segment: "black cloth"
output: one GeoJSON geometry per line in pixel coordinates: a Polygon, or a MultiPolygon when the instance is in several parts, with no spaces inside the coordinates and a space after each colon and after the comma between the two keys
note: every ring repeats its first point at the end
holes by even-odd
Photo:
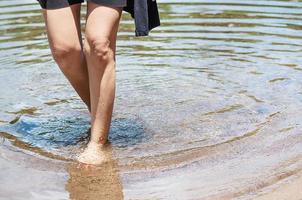
{"type": "Polygon", "coordinates": [[[156,0],[127,0],[127,6],[124,7],[123,10],[131,14],[131,16],[134,20],[135,24],[135,36],[148,36],[151,29],[160,26],[160,18],[156,0]]]}

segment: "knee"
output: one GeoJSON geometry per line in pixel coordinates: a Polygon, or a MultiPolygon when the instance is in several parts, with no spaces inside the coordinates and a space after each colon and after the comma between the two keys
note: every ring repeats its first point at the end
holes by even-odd
{"type": "Polygon", "coordinates": [[[53,45],[52,52],[54,60],[58,63],[62,63],[67,59],[72,58],[72,56],[78,56],[81,52],[82,51],[80,43],[79,45],[75,45],[60,43],[56,43],[54,44],[53,45]]]}
{"type": "Polygon", "coordinates": [[[85,54],[92,54],[97,57],[98,60],[104,62],[109,62],[114,61],[114,53],[111,47],[109,38],[107,37],[94,37],[96,38],[87,37],[87,39],[85,40],[83,49],[85,54]]]}

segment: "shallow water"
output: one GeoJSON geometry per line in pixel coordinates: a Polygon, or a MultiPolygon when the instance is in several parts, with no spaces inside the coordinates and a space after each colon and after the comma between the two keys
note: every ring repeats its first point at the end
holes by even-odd
{"type": "MultiPolygon", "coordinates": [[[[249,1],[237,0],[227,1],[193,0],[189,1],[163,0],[158,3],[162,25],[151,32],[149,37],[135,38],[133,22],[128,13],[123,13],[117,44],[117,85],[115,105],[109,139],[112,145],[108,152],[111,161],[99,171],[79,173],[71,162],[84,146],[89,126],[89,115],[84,105],[68,83],[53,60],[49,50],[42,16],[37,2],[31,1],[0,0],[0,130],[1,152],[0,179],[5,180],[7,186],[0,186],[0,197],[12,196],[10,183],[18,173],[27,174],[39,185],[41,175],[49,182],[46,190],[20,182],[18,188],[31,199],[47,198],[50,193],[57,199],[75,198],[84,199],[93,199],[104,192],[97,187],[106,183],[114,198],[137,199],[205,199],[250,198],[259,190],[277,183],[281,180],[295,175],[302,171],[302,131],[301,127],[302,89],[302,1],[249,1]],[[97,174],[107,174],[99,180],[97,174]],[[84,188],[88,182],[92,189],[84,188]],[[9,173],[11,178],[5,177],[9,173]]],[[[84,29],[85,3],[82,8],[82,24],[84,29]]]]}

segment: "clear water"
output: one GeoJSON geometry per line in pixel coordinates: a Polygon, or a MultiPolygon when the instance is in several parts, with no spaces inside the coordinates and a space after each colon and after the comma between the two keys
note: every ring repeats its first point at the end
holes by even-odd
{"type": "MultiPolygon", "coordinates": [[[[118,169],[119,185],[125,199],[196,199],[247,198],[258,190],[274,184],[283,179],[299,172],[302,168],[302,127],[301,122],[302,98],[302,1],[260,1],[226,0],[222,1],[198,0],[183,1],[175,0],[163,0],[158,2],[162,26],[152,31],[148,37],[134,37],[134,26],[129,14],[124,12],[118,36],[117,49],[117,85],[115,105],[109,138],[112,144],[112,159],[117,161],[114,166],[118,169]]],[[[68,83],[53,60],[48,46],[43,19],[38,4],[33,1],[0,0],[0,136],[3,140],[2,147],[2,155],[10,153],[3,148],[9,146],[8,141],[23,151],[32,152],[34,158],[70,163],[83,147],[89,126],[89,115],[84,105],[68,83]]],[[[57,194],[63,198],[73,191],[67,188],[57,194]]],[[[82,26],[84,31],[85,2],[82,6],[82,26]]],[[[11,162],[17,162],[15,158],[11,158],[11,162]]],[[[71,169],[67,175],[72,177],[71,169]]]]}

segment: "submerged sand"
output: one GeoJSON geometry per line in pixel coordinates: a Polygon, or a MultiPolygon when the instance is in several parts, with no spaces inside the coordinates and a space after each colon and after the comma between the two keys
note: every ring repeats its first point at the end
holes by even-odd
{"type": "Polygon", "coordinates": [[[114,160],[106,163],[100,167],[87,167],[74,162],[67,162],[44,157],[23,149],[14,147],[10,142],[4,139],[4,141],[0,146],[0,199],[5,200],[9,199],[14,200],[36,200],[47,199],[52,200],[63,199],[84,200],[107,199],[123,199],[122,187],[114,160]]]}
{"type": "MultiPolygon", "coordinates": [[[[130,199],[124,193],[123,189],[128,183],[122,181],[117,162],[113,160],[100,167],[95,168],[91,167],[88,168],[75,162],[68,162],[44,157],[30,151],[16,147],[9,141],[3,138],[0,147],[0,200],[10,199],[14,200],[29,199],[52,199],[79,199],[83,200],[108,199],[130,199]]],[[[302,171],[296,174],[274,184],[248,195],[248,194],[238,197],[238,199],[275,200],[302,200],[302,171]]],[[[237,199],[229,197],[219,198],[220,199],[237,199]]],[[[148,199],[142,195],[140,199],[148,199]]],[[[217,198],[208,198],[212,200],[217,198]]]]}
{"type": "Polygon", "coordinates": [[[269,191],[268,191],[261,192],[258,197],[254,199],[261,200],[273,200],[271,199],[278,200],[301,200],[302,198],[302,173],[300,173],[298,177],[295,177],[289,180],[287,180],[277,186],[272,187],[269,191]]]}

